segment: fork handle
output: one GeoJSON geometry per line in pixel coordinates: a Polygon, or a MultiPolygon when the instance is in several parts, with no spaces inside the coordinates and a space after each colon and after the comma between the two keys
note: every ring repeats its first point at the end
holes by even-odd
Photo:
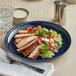
{"type": "Polygon", "coordinates": [[[35,71],[39,72],[40,73],[44,73],[45,71],[45,70],[40,68],[29,65],[21,62],[18,62],[30,68],[35,71]]]}
{"type": "Polygon", "coordinates": [[[45,70],[40,68],[29,65],[28,64],[17,61],[14,60],[7,56],[7,58],[10,64],[14,64],[12,63],[16,62],[20,63],[30,68],[31,69],[40,73],[44,73],[45,71],[45,70]]]}

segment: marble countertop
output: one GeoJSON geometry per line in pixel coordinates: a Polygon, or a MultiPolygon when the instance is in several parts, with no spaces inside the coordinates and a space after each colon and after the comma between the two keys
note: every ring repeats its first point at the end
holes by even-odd
{"type": "MultiPolygon", "coordinates": [[[[54,76],[75,76],[76,74],[76,58],[75,60],[76,56],[76,44],[75,46],[76,42],[76,34],[75,36],[76,30],[76,5],[67,5],[66,14],[66,21],[65,26],[62,26],[70,33],[72,40],[71,47],[69,49],[65,54],[58,58],[54,60],[50,61],[50,62],[54,63],[55,67],[55,71],[53,75],[54,76]]],[[[32,0],[34,1],[30,0],[13,0],[12,4],[14,8],[21,7],[28,9],[30,13],[28,19],[28,21],[35,21],[33,20],[37,21],[41,21],[39,20],[43,21],[47,21],[51,22],[53,18],[54,14],[54,7],[53,0],[32,0]]],[[[4,41],[5,34],[0,34],[0,47],[5,48],[4,41]]]]}

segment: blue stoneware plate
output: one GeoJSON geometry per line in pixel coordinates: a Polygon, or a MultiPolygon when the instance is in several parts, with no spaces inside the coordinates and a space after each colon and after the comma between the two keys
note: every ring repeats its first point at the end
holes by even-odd
{"type": "Polygon", "coordinates": [[[28,61],[36,61],[34,62],[41,61],[39,62],[44,61],[48,61],[56,58],[60,56],[66,52],[70,46],[71,44],[71,38],[69,34],[65,29],[58,25],[50,22],[42,21],[31,21],[33,22],[28,22],[20,24],[11,29],[7,34],[5,38],[5,42],[6,46],[11,53],[17,57],[23,60],[28,61]],[[23,29],[27,29],[29,27],[35,27],[39,25],[41,25],[41,26],[46,28],[50,30],[51,29],[55,30],[56,31],[62,35],[63,43],[62,47],[61,48],[58,53],[57,52],[53,58],[47,58],[43,59],[39,57],[38,59],[34,60],[29,59],[25,57],[21,54],[16,51],[17,49],[15,45],[14,44],[14,37],[17,33],[18,30],[23,29]]]}

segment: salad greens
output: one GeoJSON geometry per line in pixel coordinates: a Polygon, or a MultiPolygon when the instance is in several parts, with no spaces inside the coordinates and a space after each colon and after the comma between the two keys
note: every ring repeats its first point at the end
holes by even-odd
{"type": "Polygon", "coordinates": [[[43,44],[43,46],[42,44],[40,48],[41,52],[42,53],[46,53],[50,48],[50,46],[49,45],[43,44]]]}
{"type": "MultiPolygon", "coordinates": [[[[50,37],[50,40],[52,43],[53,48],[59,50],[62,46],[62,38],[60,34],[59,34],[55,31],[51,33],[50,31],[46,31],[45,28],[42,28],[40,32],[39,31],[38,36],[49,35],[50,37]],[[51,37],[52,37],[55,36],[57,38],[53,39],[51,37]],[[54,44],[58,44],[58,46],[54,46],[54,44]]],[[[52,58],[52,53],[56,53],[53,51],[48,49],[50,49],[50,46],[46,44],[43,44],[40,48],[41,51],[40,56],[43,58],[52,58]]]]}
{"type": "Polygon", "coordinates": [[[41,51],[40,56],[43,58],[51,58],[52,56],[52,51],[48,50],[50,49],[50,46],[49,45],[43,44],[40,48],[41,51]]]}
{"type": "Polygon", "coordinates": [[[39,55],[43,58],[52,58],[52,51],[47,51],[46,53],[42,53],[39,55]]]}
{"type": "MultiPolygon", "coordinates": [[[[40,47],[40,51],[41,51],[39,56],[41,56],[43,58],[52,58],[54,53],[57,53],[58,51],[62,46],[63,42],[61,41],[63,41],[61,35],[62,34],[60,34],[55,31],[51,29],[50,31],[45,28],[41,28],[41,26],[37,26],[37,28],[33,28],[32,30],[33,30],[32,34],[33,33],[40,37],[41,39],[42,45],[40,47]]],[[[31,29],[30,28],[30,30],[31,30],[31,29]]],[[[40,42],[40,44],[41,44],[41,43],[40,42]]]]}
{"type": "Polygon", "coordinates": [[[40,32],[38,34],[36,34],[40,37],[44,35],[48,35],[51,36],[51,35],[50,31],[46,31],[46,28],[41,28],[40,32]]]}

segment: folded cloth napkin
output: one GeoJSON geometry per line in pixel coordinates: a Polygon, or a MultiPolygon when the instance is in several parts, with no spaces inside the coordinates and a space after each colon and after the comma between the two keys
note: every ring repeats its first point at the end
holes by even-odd
{"type": "MultiPolygon", "coordinates": [[[[52,63],[46,62],[25,62],[24,60],[25,63],[33,66],[39,67],[46,70],[45,71],[43,74],[37,73],[39,72],[34,71],[31,69],[30,69],[24,65],[18,63],[10,64],[8,62],[5,51],[4,50],[0,48],[0,74],[2,74],[10,76],[51,76],[53,73],[55,69],[54,70],[54,65],[52,63]]],[[[16,57],[9,52],[8,51],[8,55],[13,59],[17,61],[20,61],[20,59],[16,57]]]]}

